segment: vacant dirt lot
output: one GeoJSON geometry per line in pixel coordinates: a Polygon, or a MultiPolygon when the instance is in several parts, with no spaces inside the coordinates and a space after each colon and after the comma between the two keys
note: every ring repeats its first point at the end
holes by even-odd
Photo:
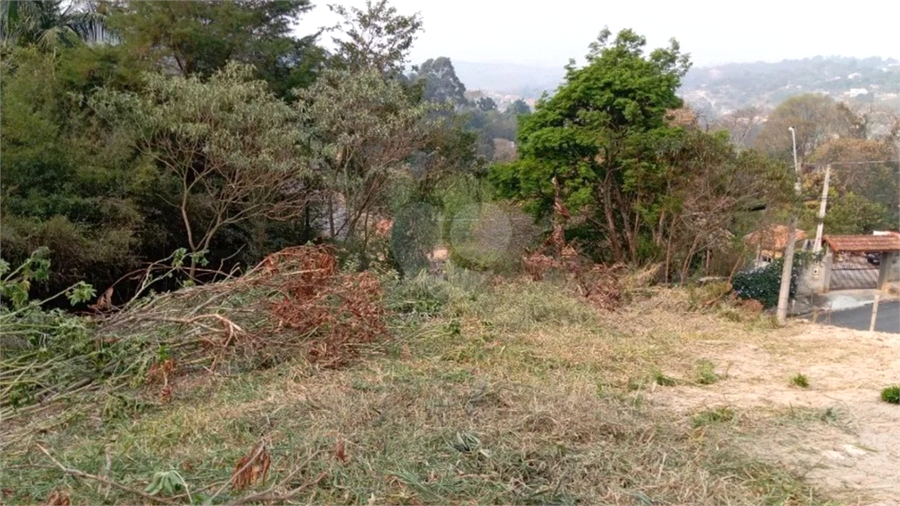
{"type": "Polygon", "coordinates": [[[656,389],[648,396],[655,402],[684,413],[695,413],[705,409],[730,408],[738,418],[737,431],[749,451],[786,465],[845,504],[899,504],[900,497],[900,407],[882,402],[879,393],[883,387],[900,382],[900,335],[863,332],[799,322],[781,331],[772,331],[749,340],[699,339],[695,353],[715,363],[722,380],[707,386],[687,385],[656,389]],[[790,379],[799,373],[807,377],[809,386],[805,388],[791,384],[790,379]]]}

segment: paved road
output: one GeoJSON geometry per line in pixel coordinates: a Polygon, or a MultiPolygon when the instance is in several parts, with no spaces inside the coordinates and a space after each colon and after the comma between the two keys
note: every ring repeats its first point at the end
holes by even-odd
{"type": "MultiPolygon", "coordinates": [[[[835,326],[860,330],[868,330],[871,320],[872,303],[861,307],[833,312],[820,318],[820,322],[835,326]]],[[[900,333],[900,300],[895,300],[880,303],[875,329],[876,331],[896,333],[900,333]]]]}

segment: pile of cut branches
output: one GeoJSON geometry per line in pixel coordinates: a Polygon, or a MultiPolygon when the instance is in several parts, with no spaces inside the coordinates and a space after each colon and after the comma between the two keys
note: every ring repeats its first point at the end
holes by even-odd
{"type": "Polygon", "coordinates": [[[338,274],[334,253],[324,248],[310,248],[303,247],[286,249],[267,258],[263,264],[264,279],[269,280],[279,277],[277,287],[283,296],[272,304],[271,312],[279,320],[279,327],[310,334],[308,356],[313,360],[322,362],[328,366],[343,365],[352,353],[354,344],[373,341],[387,333],[384,323],[385,310],[381,303],[382,293],[378,280],[368,272],[338,274]],[[277,276],[283,269],[288,269],[289,276],[281,277],[277,276]]]}
{"type": "Polygon", "coordinates": [[[380,284],[371,274],[340,272],[332,249],[322,246],[292,247],[272,255],[243,276],[216,283],[190,287],[141,299],[119,312],[99,318],[79,332],[57,333],[56,338],[28,344],[20,341],[15,349],[0,343],[3,353],[2,392],[3,418],[49,409],[52,404],[92,391],[153,385],[163,403],[171,397],[176,378],[186,373],[210,371],[229,373],[269,367],[290,357],[305,356],[324,367],[338,367],[347,363],[357,352],[358,344],[372,341],[387,333],[380,284]]]}

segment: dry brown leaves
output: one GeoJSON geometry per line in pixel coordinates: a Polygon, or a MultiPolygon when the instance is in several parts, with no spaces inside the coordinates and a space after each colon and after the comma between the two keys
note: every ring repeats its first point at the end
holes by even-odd
{"type": "Polygon", "coordinates": [[[259,482],[264,482],[271,463],[271,459],[266,450],[266,446],[264,442],[260,442],[251,449],[250,453],[238,460],[231,478],[231,485],[233,490],[240,490],[259,482]]]}
{"type": "Polygon", "coordinates": [[[538,281],[542,280],[546,272],[555,267],[557,264],[553,257],[544,254],[537,251],[532,253],[528,253],[522,257],[522,262],[526,271],[531,277],[533,281],[538,281]]]}
{"type": "Polygon", "coordinates": [[[175,359],[167,359],[161,362],[158,361],[151,365],[147,372],[147,379],[148,383],[153,383],[158,382],[167,385],[169,376],[173,371],[175,367],[175,359]]]}
{"type": "Polygon", "coordinates": [[[346,454],[345,441],[341,438],[337,443],[334,452],[334,457],[342,463],[347,463],[349,459],[347,452],[346,454]]]}
{"type": "Polygon", "coordinates": [[[764,308],[763,304],[758,301],[754,299],[742,299],[735,303],[738,308],[749,313],[754,314],[759,314],[763,312],[764,308]]]}
{"type": "Polygon", "coordinates": [[[289,276],[283,278],[278,287],[284,298],[273,303],[270,309],[279,322],[279,327],[295,330],[311,336],[308,354],[310,359],[329,367],[344,365],[354,352],[352,345],[372,341],[386,334],[384,319],[385,311],[381,303],[382,293],[378,280],[369,273],[339,273],[333,252],[329,248],[321,247],[299,247],[286,249],[266,259],[262,264],[265,271],[270,273],[291,272],[289,276]]]}
{"type": "Polygon", "coordinates": [[[603,310],[614,310],[623,303],[623,290],[621,284],[621,279],[628,270],[623,264],[615,264],[611,266],[596,264],[588,269],[576,273],[575,278],[579,288],[579,292],[591,302],[591,304],[603,310]]]}
{"type": "Polygon", "coordinates": [[[66,493],[58,491],[53,491],[50,495],[46,503],[47,506],[70,506],[70,501],[69,497],[66,493]]]}
{"type": "Polygon", "coordinates": [[[157,361],[153,363],[147,372],[147,380],[148,384],[159,383],[163,383],[159,393],[160,402],[165,403],[170,402],[172,395],[172,387],[169,383],[169,378],[174,372],[176,363],[174,359],[167,359],[161,362],[157,361]]]}
{"type": "Polygon", "coordinates": [[[574,282],[579,294],[589,300],[591,304],[603,310],[612,310],[622,305],[625,288],[623,281],[628,272],[624,265],[616,264],[609,266],[589,262],[572,244],[559,243],[559,239],[554,239],[551,243],[545,244],[544,251],[549,246],[556,246],[561,253],[557,256],[549,256],[540,250],[529,253],[522,257],[524,268],[534,281],[539,281],[549,272],[554,271],[563,273],[570,281],[574,282]]]}
{"type": "Polygon", "coordinates": [[[108,310],[112,308],[112,297],[114,293],[114,288],[110,286],[97,301],[95,304],[87,306],[88,308],[96,312],[100,313],[108,310]]]}

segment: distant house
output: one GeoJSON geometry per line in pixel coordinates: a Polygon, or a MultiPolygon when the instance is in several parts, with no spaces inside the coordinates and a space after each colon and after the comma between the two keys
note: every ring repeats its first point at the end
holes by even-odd
{"type": "MultiPolygon", "coordinates": [[[[744,237],[744,243],[756,249],[756,260],[757,264],[770,262],[775,259],[782,257],[788,242],[788,227],[784,225],[774,225],[749,234],[744,237]]],[[[805,240],[807,236],[806,232],[802,230],[795,230],[795,242],[805,240]]]]}

